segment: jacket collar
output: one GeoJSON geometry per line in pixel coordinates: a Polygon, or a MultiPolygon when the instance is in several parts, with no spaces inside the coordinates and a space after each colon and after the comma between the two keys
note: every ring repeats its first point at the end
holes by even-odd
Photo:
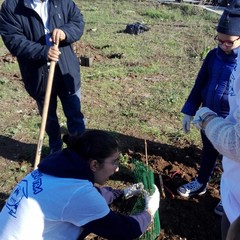
{"type": "MultiPolygon", "coordinates": [[[[31,5],[32,4],[36,1],[41,1],[39,0],[23,0],[24,2],[25,7],[30,8],[32,8],[31,5]]],[[[57,0],[48,0],[50,4],[51,1],[56,7],[57,3],[57,0]]]]}
{"type": "Polygon", "coordinates": [[[237,60],[238,55],[240,47],[233,49],[233,50],[230,54],[226,54],[218,45],[216,53],[218,58],[222,60],[226,60],[232,62],[236,62],[237,60]]]}

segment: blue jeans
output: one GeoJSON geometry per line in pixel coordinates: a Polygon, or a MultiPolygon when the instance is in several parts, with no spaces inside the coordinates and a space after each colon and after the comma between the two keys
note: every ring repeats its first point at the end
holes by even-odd
{"type": "Polygon", "coordinates": [[[209,182],[211,176],[214,169],[217,158],[219,155],[218,151],[217,151],[209,140],[203,132],[201,130],[201,134],[203,146],[201,154],[201,163],[197,178],[199,182],[205,185],[206,184],[209,182]]]}
{"type": "MultiPolygon", "coordinates": [[[[57,99],[59,98],[61,102],[64,114],[67,120],[67,125],[68,131],[70,135],[79,134],[83,133],[85,131],[85,127],[84,116],[81,111],[80,90],[71,95],[67,95],[65,92],[65,86],[61,75],[58,70],[55,74],[52,88],[50,101],[49,105],[48,114],[46,125],[46,132],[49,138],[49,146],[52,152],[56,151],[61,150],[62,146],[61,131],[57,114],[57,99]]],[[[37,105],[39,110],[40,115],[42,116],[43,109],[44,105],[44,99],[37,101],[37,105]]]]}

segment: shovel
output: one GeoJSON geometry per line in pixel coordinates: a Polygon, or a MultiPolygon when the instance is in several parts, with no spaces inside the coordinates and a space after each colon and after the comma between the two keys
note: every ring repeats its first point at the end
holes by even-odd
{"type": "MultiPolygon", "coordinates": [[[[46,125],[46,124],[48,113],[50,99],[52,87],[54,74],[55,70],[56,63],[55,61],[51,61],[50,66],[47,84],[44,102],[41,124],[39,136],[36,153],[35,157],[34,168],[35,169],[36,169],[40,161],[42,149],[43,142],[46,125]]],[[[57,44],[56,46],[58,46],[57,44]]]]}

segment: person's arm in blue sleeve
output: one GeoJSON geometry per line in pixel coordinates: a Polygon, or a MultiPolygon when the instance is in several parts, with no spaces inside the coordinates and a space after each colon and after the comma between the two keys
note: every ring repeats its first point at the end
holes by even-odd
{"type": "Polygon", "coordinates": [[[217,49],[212,49],[207,55],[200,69],[196,79],[193,87],[185,103],[182,108],[181,112],[185,114],[187,114],[191,116],[194,116],[196,112],[202,103],[202,98],[201,93],[202,95],[202,90],[206,85],[209,78],[209,67],[212,67],[210,61],[213,54],[215,54],[216,50],[217,49]]]}
{"type": "Polygon", "coordinates": [[[106,216],[100,219],[88,223],[82,228],[84,229],[78,240],[84,239],[88,234],[93,233],[109,240],[131,240],[139,237],[146,231],[148,227],[151,222],[151,216],[146,210],[140,213],[135,215],[127,216],[111,211],[106,216]]]}
{"type": "Polygon", "coordinates": [[[68,8],[68,12],[67,10],[68,16],[68,21],[63,25],[59,27],[66,35],[66,39],[62,42],[62,44],[66,43],[71,44],[79,40],[83,34],[84,32],[84,18],[82,14],[76,5],[73,1],[68,1],[66,8],[68,8]]]}
{"type": "Polygon", "coordinates": [[[96,187],[98,191],[99,191],[106,201],[108,205],[110,204],[116,199],[123,196],[124,192],[123,190],[114,189],[110,187],[96,187]]]}
{"type": "Polygon", "coordinates": [[[16,6],[14,5],[14,1],[8,1],[2,3],[1,7],[0,16],[0,34],[7,48],[14,56],[28,59],[37,60],[43,60],[47,62],[48,58],[48,53],[50,46],[40,44],[42,43],[32,41],[27,38],[24,32],[24,23],[22,23],[20,18],[14,13],[16,6]]]}
{"type": "MultiPolygon", "coordinates": [[[[158,189],[156,185],[154,185],[155,190],[152,195],[144,194],[145,204],[145,209],[140,213],[128,216],[118,213],[111,211],[104,217],[90,222],[83,226],[83,231],[79,239],[79,240],[86,236],[90,233],[93,233],[99,236],[106,238],[110,240],[131,240],[139,237],[146,231],[159,207],[160,199],[160,194],[158,189]]],[[[122,195],[126,197],[132,196],[138,192],[138,187],[141,187],[141,184],[134,185],[131,187],[120,191],[109,188],[103,188],[101,189],[106,201],[110,202],[115,199],[122,195]],[[128,193],[130,192],[134,194],[133,195],[128,193]]]]}

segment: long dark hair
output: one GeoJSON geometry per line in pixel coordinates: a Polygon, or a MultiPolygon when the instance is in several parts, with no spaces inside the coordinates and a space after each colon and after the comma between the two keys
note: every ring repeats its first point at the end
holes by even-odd
{"type": "Polygon", "coordinates": [[[118,147],[118,142],[112,136],[106,132],[102,130],[87,130],[87,131],[80,135],[75,136],[65,135],[63,136],[63,140],[67,145],[69,149],[74,151],[87,161],[94,159],[98,161],[99,163],[103,163],[104,159],[110,156],[114,153],[118,151],[119,145],[118,147]]]}

